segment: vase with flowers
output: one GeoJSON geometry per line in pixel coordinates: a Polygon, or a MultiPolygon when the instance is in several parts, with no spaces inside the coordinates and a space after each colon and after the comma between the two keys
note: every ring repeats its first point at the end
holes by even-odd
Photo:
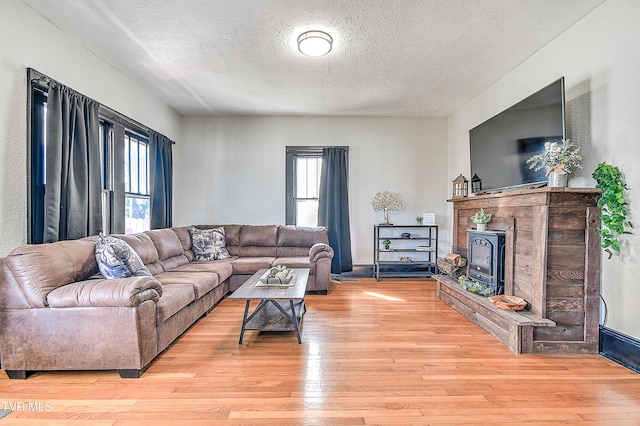
{"type": "Polygon", "coordinates": [[[375,211],[379,211],[382,210],[384,215],[382,225],[393,225],[389,221],[388,212],[392,210],[398,210],[402,208],[402,203],[398,194],[387,191],[379,192],[375,194],[374,198],[371,202],[372,206],[375,211]]]}
{"type": "Polygon", "coordinates": [[[579,152],[580,148],[568,139],[562,139],[560,143],[553,141],[549,141],[545,142],[544,147],[546,151],[544,154],[537,154],[528,159],[526,163],[530,163],[530,169],[537,171],[547,166],[546,175],[548,179],[548,187],[567,187],[568,175],[572,173],[575,169],[582,168],[581,163],[582,157],[579,152]]]}

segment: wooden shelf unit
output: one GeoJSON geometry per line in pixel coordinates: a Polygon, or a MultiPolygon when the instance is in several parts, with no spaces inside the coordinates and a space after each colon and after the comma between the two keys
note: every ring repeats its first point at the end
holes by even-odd
{"type": "MultiPolygon", "coordinates": [[[[596,230],[600,225],[598,202],[601,193],[600,189],[582,188],[541,188],[453,199],[453,243],[455,247],[467,248],[467,230],[473,226],[469,218],[481,208],[494,216],[488,228],[505,231],[505,294],[523,297],[528,303],[527,310],[536,317],[552,321],[556,326],[533,327],[531,344],[524,345],[528,352],[558,354],[598,353],[600,266],[601,253],[600,238],[596,230]]],[[[455,296],[448,297],[446,302],[453,306],[455,296]]],[[[464,305],[470,309],[474,308],[472,299],[471,306],[464,305]]]]}

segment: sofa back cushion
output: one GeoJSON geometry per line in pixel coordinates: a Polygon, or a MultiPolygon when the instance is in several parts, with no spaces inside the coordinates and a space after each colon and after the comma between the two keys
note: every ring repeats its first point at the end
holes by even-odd
{"type": "Polygon", "coordinates": [[[98,268],[95,256],[95,247],[96,237],[88,237],[83,239],[34,245],[25,245],[12,251],[5,260],[7,266],[16,282],[21,288],[25,298],[30,307],[43,307],[47,306],[46,296],[54,289],[74,282],[84,280],[93,275],[98,273],[98,268]]]}
{"type": "Polygon", "coordinates": [[[150,237],[156,248],[158,255],[159,261],[165,272],[188,263],[190,261],[185,254],[184,251],[183,243],[173,229],[166,228],[164,229],[158,229],[144,232],[150,237]]]}
{"type": "Polygon", "coordinates": [[[279,226],[278,232],[277,253],[277,257],[285,257],[308,256],[310,247],[319,242],[328,244],[328,235],[325,227],[300,227],[292,225],[279,226]]]}
{"type": "Polygon", "coordinates": [[[170,229],[175,233],[179,240],[183,248],[184,254],[190,262],[194,259],[194,255],[191,249],[191,237],[189,231],[190,226],[185,226],[181,227],[174,227],[170,229]]]}
{"type": "Polygon", "coordinates": [[[114,236],[127,242],[139,256],[152,275],[156,275],[164,271],[159,261],[158,253],[154,244],[150,237],[144,233],[134,233],[136,234],[118,235],[114,235],[114,236]]]}
{"type": "Polygon", "coordinates": [[[239,257],[251,257],[276,256],[277,248],[277,242],[278,226],[274,225],[262,225],[258,226],[252,225],[242,225],[240,232],[240,242],[239,257]]]}

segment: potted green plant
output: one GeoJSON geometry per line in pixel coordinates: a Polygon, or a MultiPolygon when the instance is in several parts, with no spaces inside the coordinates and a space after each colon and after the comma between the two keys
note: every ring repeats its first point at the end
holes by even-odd
{"type": "Polygon", "coordinates": [[[385,250],[389,250],[391,242],[389,239],[386,239],[382,241],[385,250]]]}
{"type": "Polygon", "coordinates": [[[601,246],[608,254],[609,259],[615,253],[620,253],[620,245],[619,238],[624,234],[632,234],[625,228],[631,228],[632,224],[627,219],[628,210],[627,208],[628,204],[624,197],[624,191],[628,189],[621,172],[616,166],[610,165],[603,162],[598,165],[592,176],[597,182],[596,187],[602,189],[602,195],[598,202],[598,206],[601,207],[601,227],[597,230],[601,238],[601,246]]]}
{"type": "Polygon", "coordinates": [[[420,216],[416,216],[416,221],[418,225],[422,225],[423,223],[423,216],[419,215],[420,216]]]}
{"type": "Polygon", "coordinates": [[[574,169],[581,168],[582,155],[578,152],[580,148],[568,139],[562,139],[560,143],[553,141],[549,141],[545,142],[544,147],[547,153],[535,155],[528,159],[526,163],[531,163],[529,168],[538,171],[547,166],[546,175],[548,179],[548,187],[566,187],[568,182],[568,176],[574,169]]]}
{"type": "Polygon", "coordinates": [[[471,221],[477,225],[476,228],[479,231],[485,231],[487,223],[491,221],[492,217],[492,213],[485,213],[481,207],[480,211],[476,212],[473,216],[470,217],[471,221]]]}

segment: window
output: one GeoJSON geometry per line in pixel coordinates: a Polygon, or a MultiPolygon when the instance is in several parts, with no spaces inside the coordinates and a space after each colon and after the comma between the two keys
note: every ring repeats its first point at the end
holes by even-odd
{"type": "Polygon", "coordinates": [[[124,138],[124,168],[125,198],[125,233],[137,233],[150,229],[150,208],[149,175],[148,170],[149,158],[148,147],[149,143],[147,138],[126,130],[124,138]]]}
{"type": "MultiPolygon", "coordinates": [[[[99,111],[100,172],[101,178],[101,230],[106,233],[132,233],[150,230],[151,193],[149,173],[149,130],[142,125],[108,108],[101,105],[99,111]]],[[[28,69],[29,92],[28,119],[28,159],[29,163],[28,184],[29,191],[28,198],[28,242],[38,244],[44,241],[45,194],[46,142],[47,98],[51,79],[32,69],[28,69]]]]}
{"type": "Polygon", "coordinates": [[[322,148],[312,147],[287,147],[286,168],[286,194],[287,199],[286,206],[286,223],[301,226],[317,226],[318,205],[320,178],[322,166],[322,148]]]}

